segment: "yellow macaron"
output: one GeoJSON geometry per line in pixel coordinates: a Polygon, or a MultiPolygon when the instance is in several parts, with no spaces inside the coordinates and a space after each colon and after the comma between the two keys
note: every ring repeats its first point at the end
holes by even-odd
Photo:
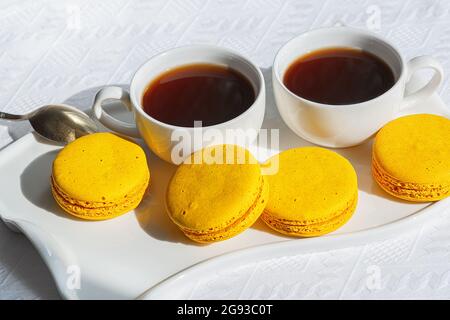
{"type": "Polygon", "coordinates": [[[51,181],[52,194],[60,207],[70,214],[83,219],[94,220],[101,220],[115,217],[134,209],[140,202],[149,183],[150,175],[145,154],[142,148],[136,144],[111,133],[94,133],[77,139],[69,144],[59,152],[53,163],[51,181]]]}
{"type": "Polygon", "coordinates": [[[266,176],[269,182],[270,192],[268,203],[261,217],[267,225],[277,231],[290,236],[306,237],[319,236],[334,231],[349,220],[356,208],[358,193],[356,172],[348,160],[333,151],[317,147],[303,147],[286,150],[270,158],[266,164],[278,167],[278,173],[266,176]]]}
{"type": "Polygon", "coordinates": [[[377,133],[373,147],[372,160],[372,174],[375,180],[385,191],[394,196],[405,200],[423,202],[440,200],[450,195],[450,120],[444,117],[430,114],[415,114],[396,119],[388,123],[377,133]]]}
{"type": "Polygon", "coordinates": [[[219,145],[208,147],[194,153],[178,167],[167,188],[166,200],[167,210],[170,217],[186,236],[197,242],[206,243],[224,240],[233,237],[248,228],[258,219],[264,208],[268,197],[268,185],[261,173],[260,165],[248,150],[235,145],[219,145]]]}

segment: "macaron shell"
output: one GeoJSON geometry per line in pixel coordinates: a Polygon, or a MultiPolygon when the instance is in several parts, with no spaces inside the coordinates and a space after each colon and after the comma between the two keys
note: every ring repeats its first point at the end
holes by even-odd
{"type": "Polygon", "coordinates": [[[224,145],[220,147],[225,156],[231,152],[246,156],[242,163],[226,164],[215,163],[210,165],[205,160],[200,165],[201,159],[205,159],[217,146],[206,148],[193,154],[190,158],[191,163],[186,162],[179,166],[168,186],[166,199],[167,209],[172,220],[183,230],[198,234],[206,234],[224,229],[239,220],[253,205],[260,192],[261,182],[261,169],[255,158],[244,148],[231,145],[224,145]]]}
{"type": "Polygon", "coordinates": [[[429,114],[416,114],[399,118],[392,121],[387,124],[380,130],[376,136],[373,148],[373,157],[377,162],[379,167],[390,176],[394,177],[398,180],[406,183],[410,182],[416,184],[450,184],[450,120],[441,116],[429,114]]]}
{"type": "Polygon", "coordinates": [[[450,120],[441,116],[429,114],[416,114],[399,118],[390,122],[381,129],[376,136],[373,147],[372,160],[372,175],[381,188],[391,195],[405,200],[418,202],[437,201],[450,195],[450,120]]]}
{"type": "Polygon", "coordinates": [[[60,151],[54,161],[52,175],[55,185],[72,199],[90,204],[95,203],[106,203],[113,204],[122,202],[124,197],[129,196],[149,181],[150,177],[145,154],[141,147],[136,144],[111,133],[97,133],[95,134],[87,135],[75,140],[60,151]]]}
{"type": "Polygon", "coordinates": [[[80,138],[69,144],[59,152],[53,163],[51,179],[51,191],[57,203],[63,210],[76,217],[89,220],[98,220],[109,219],[125,213],[137,207],[141,200],[149,184],[150,176],[145,154],[141,147],[134,143],[110,133],[95,133],[80,138]]]}
{"type": "Polygon", "coordinates": [[[259,194],[251,208],[242,217],[236,221],[231,225],[221,230],[214,232],[202,234],[193,233],[189,231],[183,230],[186,236],[197,242],[203,243],[207,243],[220,241],[228,239],[233,237],[244,231],[254,224],[264,210],[269,193],[269,187],[268,183],[265,178],[262,177],[261,180],[262,186],[259,194]]]}
{"type": "Polygon", "coordinates": [[[274,218],[292,222],[303,225],[313,224],[329,220],[337,216],[345,210],[357,191],[357,180],[356,173],[349,161],[335,152],[318,147],[292,148],[273,157],[267,161],[278,161],[279,170],[277,174],[268,176],[270,188],[269,200],[265,210],[274,218]]]}
{"type": "Polygon", "coordinates": [[[450,195],[450,185],[438,184],[419,184],[403,182],[391,176],[381,168],[375,158],[372,161],[372,174],[374,179],[383,190],[395,197],[410,201],[420,202],[437,201],[445,198],[450,195]]]}

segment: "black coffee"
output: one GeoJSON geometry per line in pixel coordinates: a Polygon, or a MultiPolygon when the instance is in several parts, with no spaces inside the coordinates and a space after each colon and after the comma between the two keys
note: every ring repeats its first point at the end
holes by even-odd
{"type": "Polygon", "coordinates": [[[290,91],[299,96],[309,100],[321,103],[335,105],[353,104],[370,100],[382,94],[391,88],[395,82],[395,78],[392,70],[385,62],[376,56],[368,52],[351,48],[328,48],[315,51],[300,57],[289,66],[285,74],[283,82],[290,91]]]}
{"type": "Polygon", "coordinates": [[[227,67],[209,64],[193,64],[176,68],[162,74],[151,82],[145,92],[142,100],[144,111],[154,118],[165,123],[185,127],[194,127],[194,121],[202,121],[202,126],[209,126],[225,122],[238,116],[247,110],[253,103],[255,99],[255,92],[249,80],[237,71],[227,67]]]}

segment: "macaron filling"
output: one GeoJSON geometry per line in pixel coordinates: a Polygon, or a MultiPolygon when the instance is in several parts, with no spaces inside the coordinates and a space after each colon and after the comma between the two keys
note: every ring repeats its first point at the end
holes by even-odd
{"type": "Polygon", "coordinates": [[[289,235],[307,237],[316,236],[324,233],[325,232],[331,232],[337,229],[351,217],[357,205],[357,192],[355,195],[345,208],[335,213],[330,215],[330,219],[318,221],[313,221],[309,222],[305,221],[298,221],[282,219],[278,219],[269,213],[264,211],[261,217],[263,221],[275,230],[283,233],[289,235]]]}
{"type": "Polygon", "coordinates": [[[243,215],[225,227],[210,228],[213,230],[194,230],[186,228],[174,221],[180,228],[185,235],[194,240],[200,242],[208,242],[224,240],[234,236],[243,231],[250,226],[259,218],[261,210],[258,210],[258,208],[265,205],[265,197],[268,191],[267,181],[262,176],[260,179],[260,186],[256,198],[251,207],[247,209],[243,215]]]}
{"type": "Polygon", "coordinates": [[[74,201],[68,201],[59,191],[52,183],[51,190],[54,197],[56,201],[63,210],[73,215],[83,218],[94,220],[100,220],[117,216],[127,212],[138,205],[146,189],[140,191],[134,195],[126,199],[126,201],[107,206],[99,207],[88,207],[74,203],[74,201]]]}
{"type": "Polygon", "coordinates": [[[403,199],[413,201],[418,201],[442,199],[450,195],[450,186],[441,184],[422,184],[407,182],[403,182],[388,174],[379,164],[375,156],[372,159],[372,173],[375,180],[381,188],[390,194],[403,199]]]}
{"type": "Polygon", "coordinates": [[[133,199],[144,193],[149,183],[144,183],[140,186],[134,190],[126,194],[124,194],[122,198],[115,201],[109,201],[105,200],[100,202],[98,201],[86,201],[70,197],[62,188],[57,185],[53,176],[51,176],[51,187],[54,188],[56,193],[68,204],[80,207],[89,209],[104,208],[113,208],[123,203],[128,203],[133,199]]]}

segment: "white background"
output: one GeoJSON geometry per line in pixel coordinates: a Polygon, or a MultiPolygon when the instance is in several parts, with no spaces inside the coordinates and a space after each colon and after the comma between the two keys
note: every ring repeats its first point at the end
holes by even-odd
{"type": "MultiPolygon", "coordinates": [[[[447,74],[450,70],[450,1],[413,0],[367,1],[287,1],[267,0],[263,1],[223,0],[216,1],[190,0],[169,1],[165,0],[135,1],[126,0],[90,1],[8,1],[0,1],[0,110],[13,113],[25,113],[41,105],[53,102],[67,102],[84,109],[88,108],[94,93],[99,87],[109,84],[127,84],[137,67],[157,52],[177,46],[194,43],[216,44],[233,49],[248,56],[261,67],[269,67],[278,48],[289,39],[311,28],[341,24],[371,29],[393,41],[407,58],[423,54],[431,54],[442,63],[447,74]]],[[[419,229],[382,243],[324,253],[287,258],[244,267],[239,272],[222,275],[220,279],[206,279],[192,291],[192,298],[419,298],[450,298],[450,213],[442,213],[442,216],[419,229]],[[224,288],[224,278],[228,286],[224,288]]],[[[51,276],[29,241],[21,235],[12,233],[0,222],[0,299],[58,298],[51,276]]],[[[30,130],[27,124],[10,124],[3,121],[0,125],[0,147],[4,147],[30,130]]],[[[449,81],[447,76],[440,91],[443,101],[450,103],[449,81]]]]}

